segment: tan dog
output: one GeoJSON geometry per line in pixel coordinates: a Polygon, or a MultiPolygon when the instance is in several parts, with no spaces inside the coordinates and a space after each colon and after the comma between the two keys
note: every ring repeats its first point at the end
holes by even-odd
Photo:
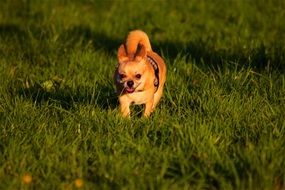
{"type": "Polygon", "coordinates": [[[163,60],[159,55],[152,51],[149,39],[146,33],[142,31],[138,30],[134,30],[129,33],[125,44],[123,44],[119,47],[117,55],[118,61],[118,65],[115,72],[115,82],[119,99],[121,112],[124,117],[130,117],[130,108],[129,108],[131,104],[145,104],[144,116],[148,117],[155,108],[159,101],[162,95],[165,81],[166,81],[166,66],[163,60]]]}

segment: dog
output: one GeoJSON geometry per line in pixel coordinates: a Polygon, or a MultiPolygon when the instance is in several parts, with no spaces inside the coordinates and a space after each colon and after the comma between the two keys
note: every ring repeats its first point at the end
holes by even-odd
{"type": "Polygon", "coordinates": [[[114,76],[115,83],[119,101],[121,114],[125,117],[130,117],[130,105],[134,104],[136,105],[145,104],[144,117],[149,117],[154,110],[160,99],[163,93],[163,90],[166,79],[166,74],[167,70],[163,59],[157,53],[153,52],[151,46],[150,41],[146,33],[140,30],[134,30],[129,33],[125,43],[120,45],[117,54],[118,65],[117,65],[114,76]]]}

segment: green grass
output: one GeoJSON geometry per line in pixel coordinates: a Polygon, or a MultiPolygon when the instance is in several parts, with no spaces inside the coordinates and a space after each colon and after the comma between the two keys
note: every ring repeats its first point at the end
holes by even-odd
{"type": "Polygon", "coordinates": [[[251,0],[222,0],[218,2],[202,0],[153,1],[125,1],[121,0],[107,1],[84,0],[76,1],[2,0],[0,10],[0,189],[76,189],[75,179],[83,179],[83,189],[273,189],[280,190],[285,188],[285,27],[285,3],[281,1],[251,0]],[[140,107],[135,109],[131,120],[124,119],[120,116],[112,78],[116,63],[116,51],[130,30],[138,28],[144,30],[149,34],[154,50],[163,55],[168,68],[167,81],[164,95],[157,109],[149,119],[140,118],[140,107]],[[26,185],[22,179],[25,174],[32,175],[32,182],[26,185]]]}

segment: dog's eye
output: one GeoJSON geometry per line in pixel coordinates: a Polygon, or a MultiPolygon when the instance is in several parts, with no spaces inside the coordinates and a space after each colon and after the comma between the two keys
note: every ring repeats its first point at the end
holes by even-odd
{"type": "Polygon", "coordinates": [[[126,75],[124,74],[119,74],[120,78],[122,79],[126,77],[126,75]]]}
{"type": "Polygon", "coordinates": [[[134,76],[138,79],[142,78],[141,77],[141,74],[137,74],[134,76]]]}

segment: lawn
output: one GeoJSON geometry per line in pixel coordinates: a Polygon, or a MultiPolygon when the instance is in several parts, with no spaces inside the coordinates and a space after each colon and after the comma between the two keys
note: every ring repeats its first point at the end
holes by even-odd
{"type": "Polygon", "coordinates": [[[285,1],[247,0],[223,0],[217,1],[195,0],[152,0],[148,1],[136,0],[64,0],[60,1],[20,0],[1,0],[0,6],[0,189],[6,190],[23,189],[200,189],[248,189],[281,190],[285,188],[285,1]],[[120,116],[113,80],[113,73],[115,69],[117,48],[123,43],[128,32],[134,29],[144,30],[149,36],[154,50],[164,57],[168,70],[166,86],[162,100],[150,118],[141,118],[142,106],[132,107],[133,112],[131,119],[125,119],[120,116]]]}

